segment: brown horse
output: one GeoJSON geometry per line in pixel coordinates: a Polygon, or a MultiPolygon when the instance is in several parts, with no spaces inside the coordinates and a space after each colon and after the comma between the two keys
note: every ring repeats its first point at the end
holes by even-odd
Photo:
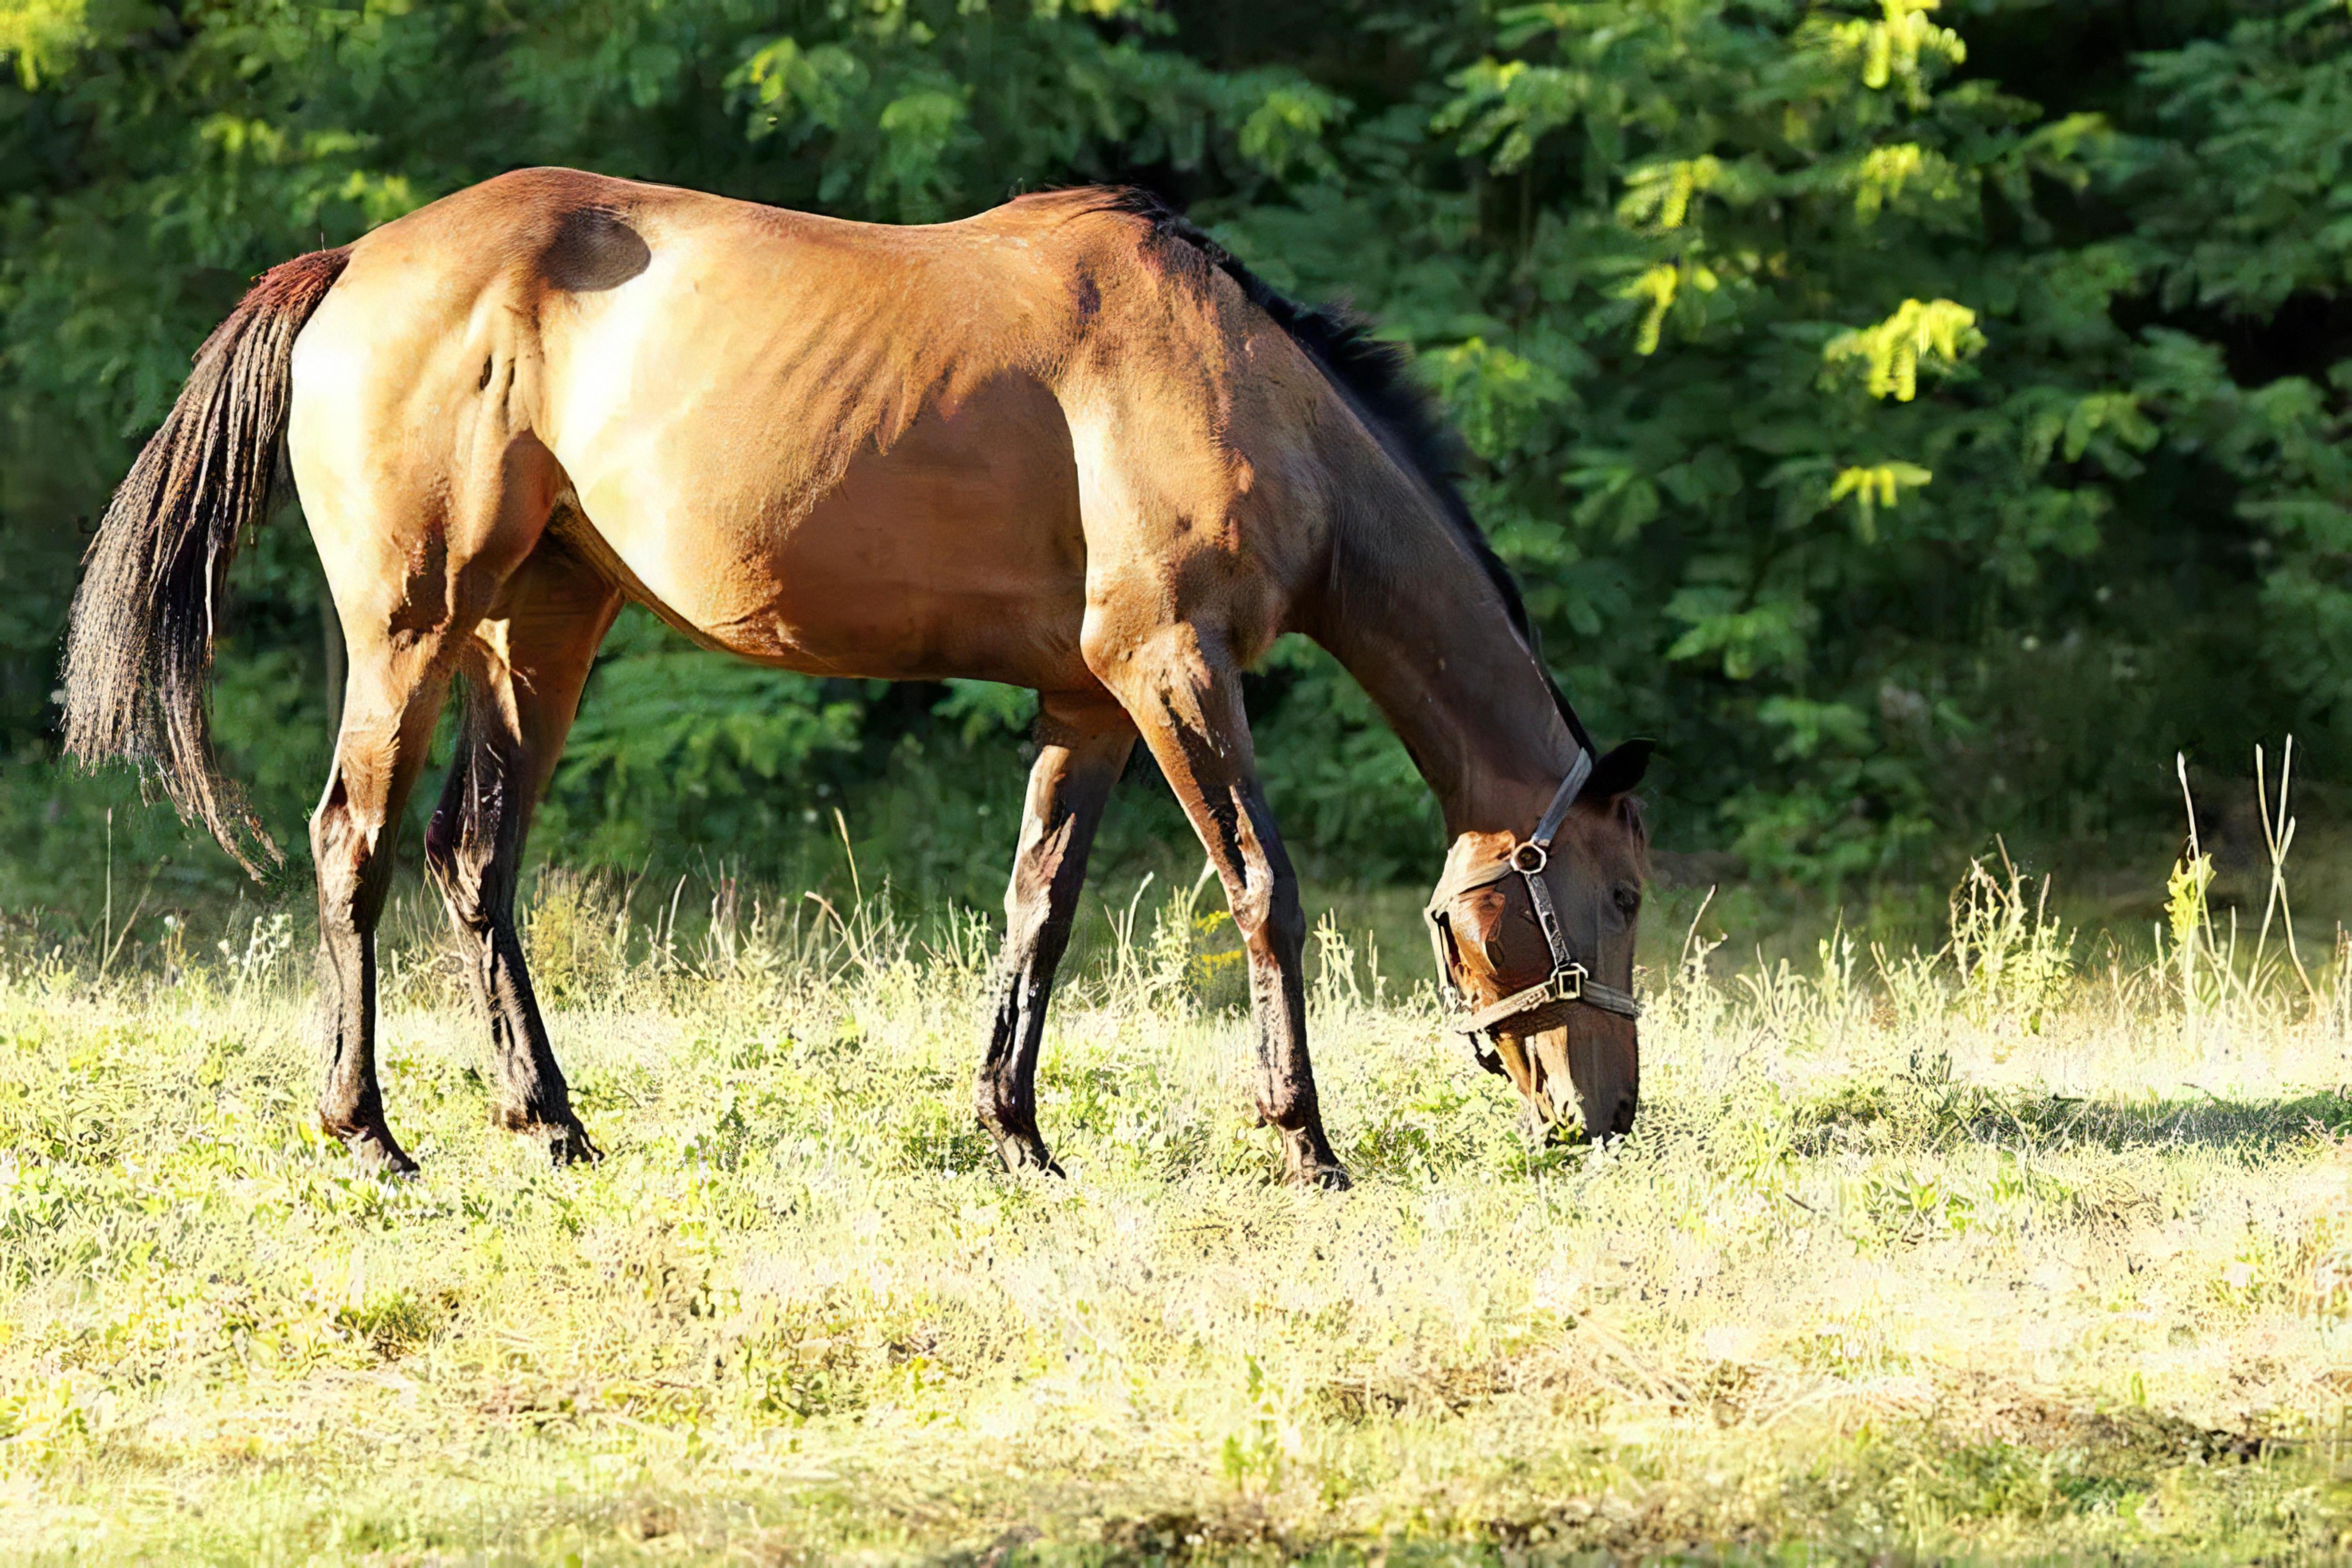
{"type": "Polygon", "coordinates": [[[1300,894],[1257,778],[1240,674],[1286,630],[1320,641],[1376,699],[1439,798],[1454,847],[1435,923],[1448,987],[1487,1012],[1532,978],[1553,1005],[1487,1019],[1493,1058],[1549,1121],[1569,1114],[1572,1081],[1587,1130],[1624,1131],[1638,1084],[1629,981],[1645,844],[1633,788],[1646,746],[1597,758],[1535,652],[1519,597],[1432,455],[1437,432],[1392,354],[1340,315],[1301,310],[1150,197],[1093,189],[1030,196],[957,224],[869,226],[558,169],[498,177],[266,275],[199,352],[189,383],[108,510],[76,601],[67,663],[67,739],[77,757],[139,759],[244,862],[276,850],[217,768],[205,723],[213,613],[239,531],[261,519],[284,450],[350,650],[340,736],[311,831],[333,1051],[320,1118],[365,1163],[413,1169],[386,1122],[375,1070],[375,928],[394,860],[393,837],[453,677],[464,677],[461,746],[425,846],[491,1023],[499,1066],[497,1121],[548,1138],[558,1160],[594,1156],[542,1026],[512,920],[518,857],[603,636],[631,598],[705,646],[801,672],[891,679],[980,678],[1038,691],[1038,744],[1006,907],[1009,925],[976,1109],[1010,1166],[1055,1168],[1035,1123],[1034,1079],[1046,1004],[1104,802],[1139,733],[1175,789],[1220,876],[1249,957],[1265,1120],[1281,1131],[1293,1179],[1345,1184],[1321,1121],[1305,1037],[1300,894]],[[1522,842],[1557,795],[1566,819],[1541,847],[1522,842]],[[1580,979],[1616,1009],[1573,1005],[1580,979]]]}

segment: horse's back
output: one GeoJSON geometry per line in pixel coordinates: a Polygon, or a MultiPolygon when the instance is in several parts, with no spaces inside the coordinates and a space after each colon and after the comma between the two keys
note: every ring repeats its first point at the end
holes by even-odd
{"type": "MultiPolygon", "coordinates": [[[[367,236],[298,347],[294,459],[305,496],[373,485],[463,496],[445,477],[462,470],[549,493],[547,509],[628,587],[703,639],[748,656],[815,670],[883,676],[971,675],[1042,686],[1087,680],[1077,647],[1089,563],[1081,482],[1107,443],[1176,453],[1190,430],[1192,469],[1158,534],[1138,524],[1123,536],[1144,551],[1215,552],[1220,536],[1179,514],[1244,504],[1265,513],[1250,531],[1273,545],[1301,531],[1277,515],[1287,454],[1237,447],[1276,440],[1321,380],[1291,351],[1276,405],[1266,403],[1265,334],[1281,335],[1213,277],[1170,278],[1143,225],[1087,191],[1028,197],[953,225],[867,226],[564,169],[505,174],[424,207],[367,236]]],[[[1312,571],[1312,549],[1276,548],[1284,578],[1312,571]]],[[[1269,636],[1284,594],[1276,591],[1252,615],[1269,636]]]]}

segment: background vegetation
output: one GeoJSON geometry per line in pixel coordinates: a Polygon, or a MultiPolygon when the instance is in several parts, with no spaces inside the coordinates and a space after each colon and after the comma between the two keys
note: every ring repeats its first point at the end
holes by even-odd
{"type": "MultiPolygon", "coordinates": [[[[0,11],[0,790],[11,902],[94,890],[106,816],[129,786],[72,781],[51,764],[59,625],[86,531],[205,334],[257,270],[510,166],[556,162],[890,222],[948,219],[1054,182],[1133,179],[1180,198],[1270,278],[1307,296],[1351,295],[1412,346],[1467,437],[1474,504],[1525,579],[1553,662],[1601,734],[1660,735],[1665,842],[1735,850],[1760,875],[1826,884],[1937,872],[1988,835],[2089,847],[2171,824],[2173,750],[2241,772],[2247,743],[2293,729],[2325,778],[2352,737],[2352,16],[2344,5],[2185,0],[1559,0],[1533,5],[1358,0],[4,0],[0,11]]],[[[1024,695],[975,686],[888,689],[730,668],[633,618],[610,643],[538,847],[572,861],[786,867],[832,837],[838,802],[902,878],[988,897],[1016,802],[1024,695]]],[[[1312,870],[1364,883],[1426,872],[1439,847],[1419,784],[1358,694],[1311,648],[1284,647],[1255,687],[1278,804],[1312,870]]],[[[219,707],[230,753],[281,829],[297,823],[321,775],[331,650],[307,540],[281,521],[244,565],[219,707]]],[[[117,817],[126,860],[173,853],[183,887],[223,886],[224,863],[153,814],[117,817]]],[[[1146,863],[1181,831],[1157,799],[1128,802],[1109,848],[1146,863]]]]}

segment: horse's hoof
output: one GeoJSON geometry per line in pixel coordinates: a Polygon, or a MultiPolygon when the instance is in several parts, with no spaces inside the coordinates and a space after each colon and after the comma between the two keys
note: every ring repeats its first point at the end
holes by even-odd
{"type": "Polygon", "coordinates": [[[1057,1177],[1066,1177],[1066,1173],[1053,1157],[1041,1139],[1033,1136],[1025,1138],[1007,1135],[997,1139],[998,1153],[1011,1173],[1036,1173],[1057,1177]]]}
{"type": "Polygon", "coordinates": [[[355,1165],[365,1174],[407,1178],[418,1173],[420,1166],[404,1151],[387,1129],[356,1129],[345,1131],[327,1124],[325,1130],[345,1144],[355,1165]]]}
{"type": "Polygon", "coordinates": [[[1292,1184],[1313,1187],[1323,1191],[1339,1192],[1350,1190],[1353,1183],[1343,1165],[1331,1162],[1297,1167],[1288,1173],[1287,1181],[1292,1184]]]}
{"type": "Polygon", "coordinates": [[[520,1106],[492,1110],[490,1124],[520,1135],[545,1141],[552,1164],[558,1167],[599,1162],[604,1156],[577,1119],[567,1114],[558,1118],[544,1117],[520,1106]]]}
{"type": "Polygon", "coordinates": [[[557,1167],[602,1162],[604,1152],[593,1142],[583,1125],[575,1121],[541,1128],[547,1139],[551,1163],[557,1167]]]}

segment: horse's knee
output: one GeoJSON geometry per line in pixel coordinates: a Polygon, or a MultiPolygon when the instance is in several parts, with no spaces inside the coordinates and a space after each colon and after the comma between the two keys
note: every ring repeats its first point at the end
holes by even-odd
{"type": "Polygon", "coordinates": [[[310,837],[318,886],[322,920],[333,928],[349,925],[362,914],[371,859],[371,838],[357,823],[339,777],[310,820],[310,837]]]}
{"type": "Polygon", "coordinates": [[[1228,895],[1236,931],[1255,961],[1278,963],[1302,951],[1307,928],[1296,875],[1286,867],[1268,869],[1262,864],[1247,867],[1244,888],[1228,895]]]}
{"type": "Polygon", "coordinates": [[[1169,710],[1179,720],[1216,721],[1204,697],[1232,672],[1214,633],[1185,620],[1167,620],[1162,613],[1130,613],[1115,605],[1091,605],[1080,632],[1080,653],[1090,672],[1132,713],[1141,706],[1169,710]]]}
{"type": "Polygon", "coordinates": [[[1129,619],[1099,605],[1091,606],[1082,621],[1079,641],[1080,658],[1096,679],[1116,694],[1121,691],[1121,678],[1129,672],[1138,653],[1138,639],[1129,619]]]}
{"type": "Polygon", "coordinates": [[[1228,886],[1229,903],[1238,932],[1254,952],[1262,946],[1294,952],[1303,944],[1307,928],[1298,879],[1253,781],[1235,791],[1232,847],[1239,861],[1240,887],[1228,886]]]}

